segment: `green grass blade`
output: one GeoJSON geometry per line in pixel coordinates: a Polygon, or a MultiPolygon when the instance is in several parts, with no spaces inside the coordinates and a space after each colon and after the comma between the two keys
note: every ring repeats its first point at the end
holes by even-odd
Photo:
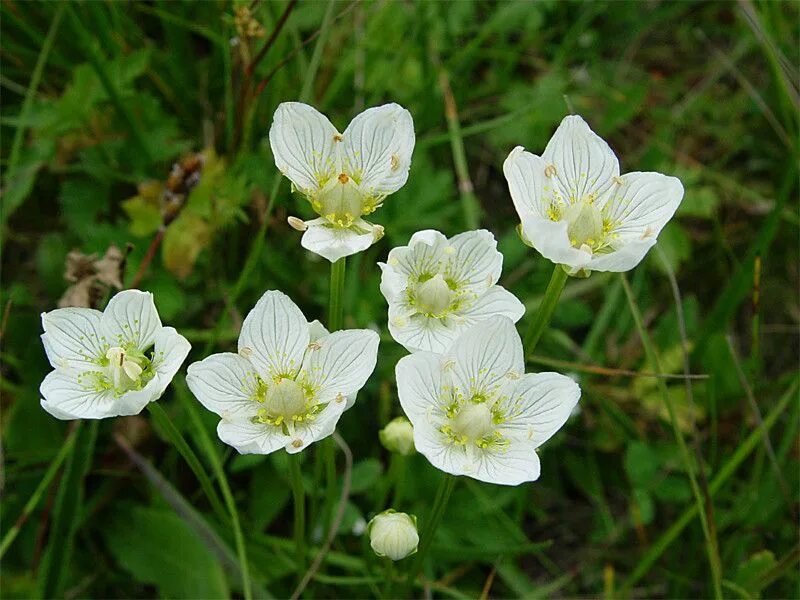
{"type": "Polygon", "coordinates": [[[190,417],[197,434],[198,439],[211,465],[223,495],[224,500],[229,512],[235,539],[237,552],[242,571],[242,580],[244,596],[248,600],[253,597],[245,542],[238,511],[216,448],[198,414],[194,402],[183,387],[177,387],[176,391],[190,417]]]}
{"type": "Polygon", "coordinates": [[[77,436],[73,451],[69,454],[64,472],[59,487],[53,512],[53,520],[48,539],[48,544],[42,565],[37,577],[37,597],[44,598],[61,597],[64,575],[70,562],[78,520],[78,513],[81,509],[84,495],[84,480],[91,466],[99,422],[95,420],[87,424],[79,423],[77,436]]]}
{"type": "Polygon", "coordinates": [[[65,440],[58,453],[51,463],[28,501],[23,508],[22,512],[5,534],[0,545],[0,560],[3,557],[10,546],[16,538],[22,526],[41,499],[42,495],[52,482],[61,465],[72,450],[79,429],[75,428],[69,434],[65,440]]]}
{"type": "MultiPolygon", "coordinates": [[[[733,454],[719,470],[717,474],[710,483],[709,490],[713,496],[727,481],[744,461],[761,442],[763,436],[774,426],[778,419],[786,410],[792,400],[796,401],[800,377],[795,377],[793,383],[766,417],[761,425],[753,430],[737,448],[733,454]]],[[[645,576],[655,562],[678,537],[685,528],[698,514],[698,508],[695,503],[686,508],[679,518],[658,539],[643,556],[633,571],[628,577],[622,587],[623,596],[628,596],[634,585],[645,576]]]]}
{"type": "Polygon", "coordinates": [[[150,402],[147,407],[158,427],[162,430],[190,467],[200,483],[215,512],[224,524],[229,522],[229,516],[212,483],[202,464],[197,456],[161,406],[156,402],[150,402]]]}

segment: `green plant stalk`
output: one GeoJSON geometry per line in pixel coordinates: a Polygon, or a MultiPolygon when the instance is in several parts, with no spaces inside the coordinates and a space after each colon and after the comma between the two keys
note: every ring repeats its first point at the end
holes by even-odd
{"type": "Polygon", "coordinates": [[[79,431],[73,450],[68,456],[63,475],[60,481],[52,515],[52,522],[48,535],[48,543],[41,566],[37,574],[36,598],[49,598],[62,597],[65,573],[70,564],[74,541],[78,526],[78,514],[82,507],[84,494],[84,480],[90,469],[93,457],[99,422],[95,420],[81,427],[76,427],[79,431]]]}
{"type": "Polygon", "coordinates": [[[346,256],[331,264],[330,291],[328,318],[328,328],[331,333],[342,328],[343,322],[343,313],[344,291],[346,264],[346,256]]]}
{"type": "Polygon", "coordinates": [[[403,495],[406,465],[406,457],[398,453],[392,453],[389,471],[390,481],[394,488],[392,499],[391,506],[396,506],[400,505],[403,495]]]}
{"type": "MultiPolygon", "coordinates": [[[[711,529],[706,511],[706,501],[710,511],[713,507],[711,496],[704,498],[698,483],[692,459],[680,428],[672,401],[663,378],[659,377],[655,381],[666,405],[674,435],[679,448],[684,467],[689,477],[692,490],[700,518],[709,562],[711,567],[714,592],[717,599],[722,599],[722,569],[718,552],[718,546],[716,538],[711,529]]],[[[633,319],[644,347],[647,359],[656,374],[661,374],[661,369],[659,359],[649,335],[646,329],[633,292],[623,272],[620,276],[626,294],[633,319]]]]}
{"type": "Polygon", "coordinates": [[[19,516],[5,534],[0,545],[0,560],[4,556],[7,550],[16,538],[22,526],[40,501],[42,496],[50,485],[58,471],[61,465],[72,450],[78,431],[77,427],[69,433],[57,454],[49,466],[30,498],[24,506],[22,511],[19,516]]]}
{"type": "Polygon", "coordinates": [[[555,266],[541,303],[530,324],[525,340],[525,347],[524,351],[526,356],[532,354],[551,318],[568,278],[568,274],[562,265],[555,264],[555,266]]]}
{"type": "MultiPolygon", "coordinates": [[[[709,491],[713,495],[721,488],[756,447],[760,447],[763,437],[774,425],[780,416],[784,414],[791,401],[795,401],[800,377],[795,377],[794,381],[781,399],[764,419],[762,424],[753,430],[737,448],[727,462],[721,467],[709,486],[709,491]]],[[[644,555],[638,563],[621,588],[621,596],[628,596],[632,588],[650,569],[655,562],[678,537],[683,530],[698,513],[698,505],[693,502],[681,515],[659,538],[644,555]]]]}
{"type": "Polygon", "coordinates": [[[294,538],[296,554],[298,580],[302,579],[306,569],[305,517],[305,493],[302,474],[300,466],[300,453],[288,456],[289,474],[290,482],[292,489],[294,504],[294,538]]]}
{"type": "Polygon", "coordinates": [[[427,519],[422,523],[420,541],[417,553],[408,571],[403,593],[398,597],[408,597],[407,591],[414,583],[424,564],[425,559],[434,539],[436,529],[440,523],[457,480],[455,475],[444,473],[435,497],[434,503],[427,519]]]}
{"type": "Polygon", "coordinates": [[[199,441],[205,452],[215,474],[231,519],[231,524],[233,529],[238,559],[241,565],[243,592],[245,599],[249,600],[253,599],[246,548],[238,513],[223,467],[216,450],[190,398],[184,392],[179,394],[197,432],[199,441]]]}
{"type": "Polygon", "coordinates": [[[199,482],[214,511],[224,524],[230,523],[230,518],[217,493],[213,486],[212,481],[199,459],[183,436],[173,423],[162,407],[156,402],[152,402],[147,405],[148,410],[156,423],[161,428],[192,470],[199,482]]]}

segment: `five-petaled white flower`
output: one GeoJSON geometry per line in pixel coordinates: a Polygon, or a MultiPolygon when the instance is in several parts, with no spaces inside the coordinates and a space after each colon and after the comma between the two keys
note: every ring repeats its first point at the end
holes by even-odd
{"type": "Polygon", "coordinates": [[[423,230],[413,235],[408,245],[391,249],[386,264],[378,263],[382,270],[381,291],[389,304],[389,327],[392,337],[410,351],[446,352],[458,336],[473,324],[494,315],[504,315],[516,322],[524,315],[524,306],[513,294],[496,284],[501,274],[503,257],[492,234],[485,230],[464,232],[448,239],[436,230],[423,230]]]}
{"type": "Polygon", "coordinates": [[[310,444],[332,434],[343,411],[354,402],[356,393],[363,387],[376,365],[379,336],[371,330],[347,330],[330,333],[317,321],[308,323],[300,310],[284,293],[268,290],[244,320],[238,343],[238,353],[215,354],[189,366],[187,380],[190,389],[204,406],[221,417],[217,430],[220,439],[241,453],[267,454],[284,447],[290,454],[299,452],[310,444]]]}
{"type": "Polygon", "coordinates": [[[303,247],[333,262],[366,249],[383,235],[383,228],[361,218],[379,208],[387,196],[397,191],[406,183],[415,141],[412,117],[407,110],[394,103],[368,109],[355,117],[341,134],[325,116],[309,105],[296,102],[286,102],[278,106],[268,135],[277,167],[308,200],[319,218],[304,223],[295,217],[289,218],[293,227],[305,231],[301,243],[303,247]]]}
{"type": "Polygon", "coordinates": [[[48,358],[54,370],[46,376],[40,387],[42,408],[57,418],[67,420],[81,418],[94,419],[138,414],[148,403],[160,397],[185,359],[190,349],[190,343],[172,327],[163,327],[155,307],[152,294],[136,290],[127,290],[118,293],[110,300],[104,312],[87,308],[62,308],[41,314],[44,332],[41,338],[48,358]]]}
{"type": "Polygon", "coordinates": [[[435,467],[455,475],[465,475],[486,482],[510,485],[536,480],[540,473],[540,463],[535,450],[555,433],[566,421],[580,397],[580,388],[571,378],[554,373],[525,374],[522,344],[512,321],[505,317],[496,316],[476,324],[458,339],[446,355],[421,352],[406,356],[398,362],[396,369],[399,396],[402,408],[413,424],[415,446],[435,467]]]}
{"type": "Polygon", "coordinates": [[[683,197],[683,187],[679,179],[654,172],[632,172],[620,176],[618,160],[606,142],[594,133],[580,116],[567,116],[561,123],[540,157],[530,153],[519,145],[510,153],[503,166],[513,201],[521,221],[522,239],[554,263],[565,265],[570,275],[583,271],[627,271],[636,266],[656,242],[657,236],[675,212],[683,197]]]}

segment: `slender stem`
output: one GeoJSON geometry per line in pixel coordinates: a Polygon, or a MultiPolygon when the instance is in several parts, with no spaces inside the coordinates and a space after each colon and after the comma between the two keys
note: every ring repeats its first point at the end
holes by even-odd
{"type": "Polygon", "coordinates": [[[196,430],[199,441],[205,452],[220,486],[225,504],[230,515],[236,546],[237,554],[241,567],[242,583],[245,600],[251,600],[253,597],[245,542],[238,513],[234,499],[228,483],[222,463],[203,423],[192,401],[184,394],[179,394],[196,430]]]}
{"type": "Polygon", "coordinates": [[[525,340],[525,351],[526,355],[531,355],[549,322],[563,290],[568,277],[566,270],[560,265],[556,264],[545,292],[545,295],[537,311],[534,315],[529,327],[525,340]]]}
{"type": "MultiPolygon", "coordinates": [[[[712,575],[712,581],[716,598],[722,598],[721,584],[722,580],[722,571],[715,538],[710,528],[707,512],[713,505],[710,495],[704,501],[697,479],[693,462],[679,425],[673,404],[665,383],[664,379],[659,377],[656,381],[668,412],[675,439],[678,445],[684,467],[688,475],[700,518],[712,575]]],[[[624,273],[620,275],[634,321],[646,353],[647,359],[655,373],[661,374],[660,362],[648,332],[644,325],[633,291],[624,273]]]]}
{"type": "Polygon", "coordinates": [[[404,488],[405,470],[405,456],[398,453],[393,453],[391,459],[390,468],[389,470],[390,480],[394,487],[391,506],[399,506],[401,502],[404,488]]]}
{"type": "Polygon", "coordinates": [[[328,317],[328,327],[331,332],[337,331],[342,328],[343,320],[343,307],[346,261],[346,257],[344,257],[331,264],[330,295],[328,317]]]}
{"type": "Polygon", "coordinates": [[[384,573],[386,583],[382,598],[391,599],[395,597],[393,592],[396,576],[396,570],[394,562],[387,557],[384,560],[386,566],[384,573]]]}
{"type": "Polygon", "coordinates": [[[437,528],[441,520],[456,482],[456,476],[445,473],[441,481],[432,507],[429,516],[422,523],[420,540],[418,551],[408,572],[404,587],[406,588],[400,597],[406,597],[408,588],[412,586],[423,566],[428,551],[431,545],[437,528]]]}
{"type": "Polygon", "coordinates": [[[13,542],[17,536],[22,526],[38,504],[44,492],[50,485],[57,473],[61,465],[72,449],[77,435],[78,429],[77,425],[71,428],[71,430],[58,453],[53,460],[20,514],[12,526],[7,531],[0,544],[0,558],[2,558],[9,547],[13,542]]]}
{"type": "Polygon", "coordinates": [[[214,510],[221,519],[223,523],[227,524],[230,518],[213,486],[212,481],[199,459],[179,430],[174,425],[166,412],[157,402],[151,402],[146,406],[156,424],[161,428],[169,440],[176,448],[194,473],[214,510]]]}
{"type": "Polygon", "coordinates": [[[296,454],[288,457],[290,483],[292,488],[294,504],[294,537],[297,560],[296,567],[299,579],[305,571],[306,552],[305,543],[305,493],[300,465],[300,454],[296,454]]]}

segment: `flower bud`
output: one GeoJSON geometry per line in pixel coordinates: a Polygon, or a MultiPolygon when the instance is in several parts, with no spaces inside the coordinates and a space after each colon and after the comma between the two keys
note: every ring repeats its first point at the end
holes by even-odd
{"type": "Polygon", "coordinates": [[[394,561],[400,560],[416,552],[419,541],[415,516],[397,512],[392,509],[388,509],[374,517],[368,524],[368,531],[370,539],[370,544],[373,550],[378,556],[387,557],[394,561]]]}
{"type": "Polygon", "coordinates": [[[410,422],[404,417],[397,417],[388,423],[379,433],[379,437],[382,444],[387,450],[406,456],[412,454],[415,450],[413,436],[413,428],[410,422]]]}

